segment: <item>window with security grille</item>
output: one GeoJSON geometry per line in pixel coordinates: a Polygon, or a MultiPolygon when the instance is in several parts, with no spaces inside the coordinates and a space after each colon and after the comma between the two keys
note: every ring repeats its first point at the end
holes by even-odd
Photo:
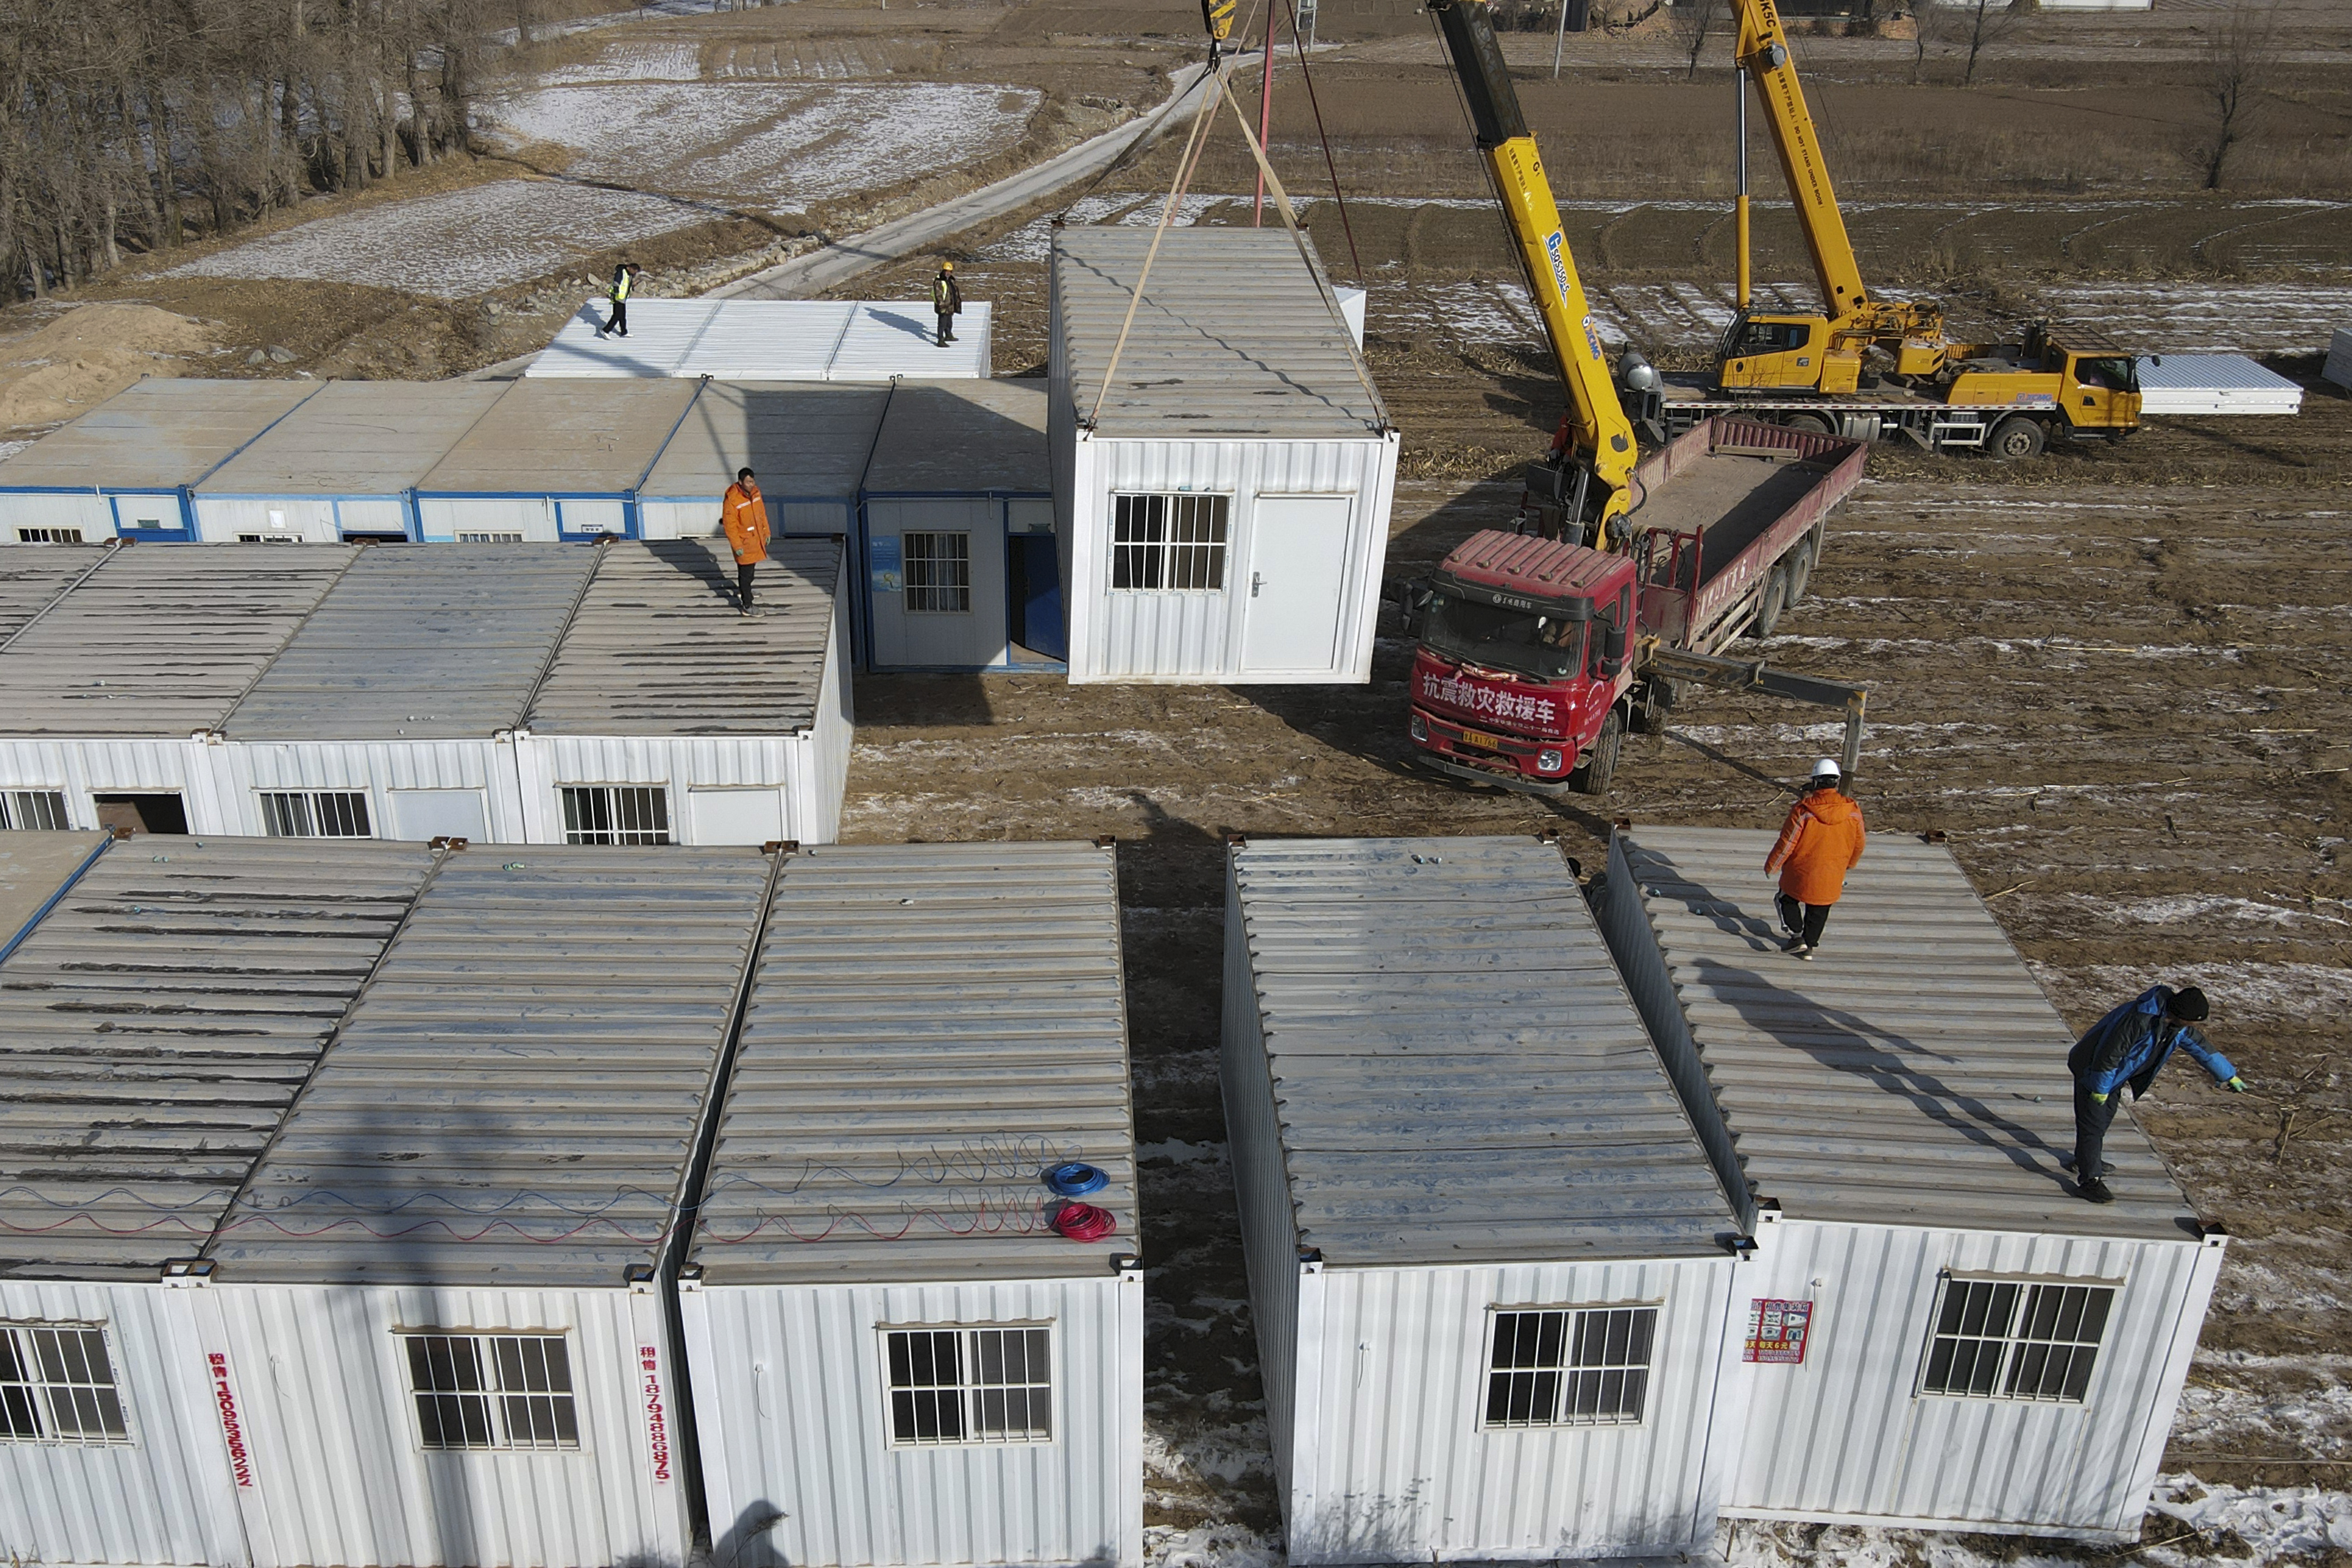
{"type": "Polygon", "coordinates": [[[78,527],[24,527],[17,530],[18,541],[23,543],[79,544],[84,542],[83,531],[78,527]]]}
{"type": "Polygon", "coordinates": [[[64,830],[69,826],[64,794],[58,791],[12,790],[0,792],[0,830],[64,830]]]}
{"type": "Polygon", "coordinates": [[[1492,1314],[1486,1426],[1638,1425],[1643,1418],[1657,1312],[1654,1305],[1599,1308],[1497,1311],[1492,1314]]]}
{"type": "Polygon", "coordinates": [[[893,1444],[904,1446],[1041,1442],[1052,1439],[1051,1332],[1047,1327],[1023,1327],[891,1329],[884,1331],[893,1444]]]}
{"type": "Polygon", "coordinates": [[[460,531],[455,534],[455,542],[499,543],[518,543],[523,542],[523,534],[520,531],[460,531]]]}
{"type": "Polygon", "coordinates": [[[126,1444],[131,1441],[125,1413],[102,1329],[89,1326],[28,1324],[0,1327],[0,1441],[31,1441],[90,1445],[126,1444]]]}
{"type": "Polygon", "coordinates": [[[1920,1386],[1924,1394],[2043,1402],[2084,1402],[2116,1292],[2114,1286],[1947,1278],[1944,1281],[1920,1386]]]}
{"type": "Polygon", "coordinates": [[[577,1410],[564,1337],[551,1334],[461,1334],[418,1332],[402,1335],[423,1447],[429,1449],[566,1449],[579,1447],[577,1410]]]}
{"type": "Polygon", "coordinates": [[[367,795],[362,792],[262,792],[259,796],[267,835],[280,837],[311,837],[355,838],[373,837],[367,795]]]}
{"type": "Polygon", "coordinates": [[[567,845],[666,845],[671,843],[667,792],[663,786],[563,786],[561,792],[567,845]]]}
{"type": "Polygon", "coordinates": [[[971,611],[970,540],[969,532],[932,531],[903,534],[903,583],[906,610],[909,613],[964,614],[971,611]]]}
{"type": "Polygon", "coordinates": [[[1121,494],[1114,497],[1111,586],[1116,590],[1157,591],[1222,591],[1225,583],[1231,497],[1223,495],[1179,494],[1121,494]]]}

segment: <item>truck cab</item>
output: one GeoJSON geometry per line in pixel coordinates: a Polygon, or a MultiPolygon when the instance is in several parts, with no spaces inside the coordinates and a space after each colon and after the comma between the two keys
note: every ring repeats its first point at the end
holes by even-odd
{"type": "Polygon", "coordinates": [[[1858,345],[1850,350],[1833,349],[1830,321],[1822,317],[1742,314],[1735,318],[1725,336],[1718,357],[1720,387],[1725,390],[1775,390],[1851,394],[1858,386],[1862,358],[1858,345]]]}
{"type": "Polygon", "coordinates": [[[2016,344],[1969,345],[1945,395],[1954,405],[2016,406],[2075,433],[2114,437],[2137,429],[2141,405],[2135,360],[2129,351],[2080,329],[2048,330],[2037,322],[2016,344]]]}

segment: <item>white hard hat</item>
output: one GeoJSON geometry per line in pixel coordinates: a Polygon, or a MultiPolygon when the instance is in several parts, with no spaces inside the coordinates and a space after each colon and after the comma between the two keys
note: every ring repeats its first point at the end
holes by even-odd
{"type": "Polygon", "coordinates": [[[1842,776],[1842,771],[1839,763],[1835,760],[1826,757],[1817,760],[1811,771],[1811,777],[1817,780],[1825,777],[1836,778],[1842,776]]]}

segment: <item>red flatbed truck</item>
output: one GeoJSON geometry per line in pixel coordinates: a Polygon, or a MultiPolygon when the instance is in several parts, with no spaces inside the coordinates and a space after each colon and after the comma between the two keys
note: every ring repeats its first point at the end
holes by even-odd
{"type": "MultiPolygon", "coordinates": [[[[1864,442],[1719,416],[1677,438],[1635,468],[1622,550],[1604,552],[1541,532],[1483,531],[1465,542],[1427,578],[1404,585],[1408,626],[1418,640],[1411,679],[1410,734],[1421,763],[1458,779],[1544,795],[1607,793],[1627,728],[1655,733],[1687,686],[1696,683],[1754,690],[1845,710],[1845,773],[1853,776],[1866,696],[1861,689],[1772,670],[1763,662],[1724,658],[1722,650],[1743,633],[1769,636],[1784,610],[1804,594],[1825,537],[1828,514],[1862,479],[1864,442]]],[[[1520,526],[1544,529],[1557,521],[1531,500],[1520,526]]]]}

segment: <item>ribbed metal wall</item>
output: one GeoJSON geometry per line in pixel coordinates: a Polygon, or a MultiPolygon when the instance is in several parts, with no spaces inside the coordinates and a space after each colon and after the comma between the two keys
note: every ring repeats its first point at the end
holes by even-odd
{"type": "MultiPolygon", "coordinates": [[[[646,539],[717,538],[722,534],[718,500],[639,500],[640,537],[646,539]]],[[[844,535],[854,530],[855,499],[845,498],[835,500],[793,500],[765,498],[772,532],[776,535],[844,535]]]]}
{"type": "MultiPolygon", "coordinates": [[[[106,498],[85,490],[77,492],[47,492],[28,490],[13,492],[0,491],[0,544],[20,543],[20,529],[79,529],[83,543],[97,543],[116,536],[112,509],[106,498]]],[[[173,525],[176,525],[176,511],[173,516],[173,525]]]]}
{"type": "Polygon", "coordinates": [[[824,772],[814,729],[789,737],[617,737],[530,735],[516,742],[529,843],[564,842],[560,790],[565,785],[591,784],[666,784],[669,789],[670,821],[675,842],[694,843],[686,796],[690,789],[772,787],[780,793],[785,837],[814,843],[830,841],[839,811],[839,791],[823,799],[824,772]]]}
{"type": "Polygon", "coordinates": [[[331,543],[341,542],[334,499],[324,495],[280,498],[205,496],[194,502],[198,539],[211,542],[236,542],[244,534],[261,534],[274,542],[280,539],[331,543]]]}
{"type": "Polygon", "coordinates": [[[1307,679],[1297,673],[1250,669],[1244,655],[1255,521],[1259,496],[1347,495],[1353,499],[1346,558],[1331,564],[1341,578],[1338,647],[1333,668],[1312,678],[1349,682],[1368,679],[1398,452],[1394,436],[1353,440],[1123,440],[1075,433],[1066,587],[1073,681],[1174,682],[1307,679]],[[1119,492],[1210,492],[1234,496],[1223,592],[1115,592],[1110,588],[1113,495],[1119,492]]]}
{"type": "Polygon", "coordinates": [[[1096,1279],[924,1286],[714,1287],[682,1291],[681,1300],[717,1562],[790,1563],[795,1568],[861,1568],[898,1564],[1139,1563],[1141,1547],[1141,1277],[1107,1274],[1096,1279]],[[1056,1436],[1051,1442],[899,1448],[890,1446],[881,1324],[1051,1323],[1054,1331],[1056,1436]]]}
{"type": "Polygon", "coordinates": [[[87,829],[98,826],[92,795],[112,793],[181,793],[192,831],[205,833],[238,832],[224,817],[213,781],[198,755],[199,748],[186,739],[55,741],[0,740],[0,787],[64,791],[71,826],[87,829]]]}
{"type": "Polygon", "coordinates": [[[460,532],[517,532],[526,542],[554,542],[558,537],[554,501],[540,497],[502,498],[449,498],[420,497],[416,502],[420,533],[425,540],[448,542],[460,532]]]}

